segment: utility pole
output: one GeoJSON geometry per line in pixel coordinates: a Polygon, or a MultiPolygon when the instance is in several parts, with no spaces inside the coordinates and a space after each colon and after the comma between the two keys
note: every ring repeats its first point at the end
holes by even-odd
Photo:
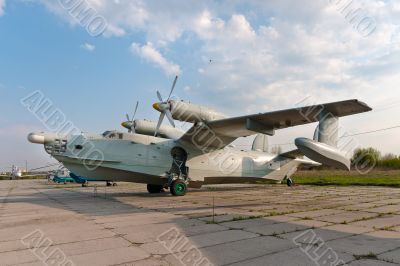
{"type": "Polygon", "coordinates": [[[28,162],[26,159],[25,164],[25,170],[27,174],[28,171],[28,162]]]}

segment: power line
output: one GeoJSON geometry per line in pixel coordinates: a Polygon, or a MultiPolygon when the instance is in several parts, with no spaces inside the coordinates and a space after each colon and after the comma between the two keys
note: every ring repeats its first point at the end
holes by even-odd
{"type": "Polygon", "coordinates": [[[386,131],[394,129],[400,128],[400,125],[396,126],[394,126],[392,127],[386,128],[375,130],[365,132],[357,133],[349,135],[345,135],[340,138],[346,138],[348,137],[362,135],[369,134],[373,133],[386,131]]]}
{"type": "Polygon", "coordinates": [[[38,170],[52,167],[60,165],[59,163],[55,163],[53,164],[52,164],[45,166],[33,169],[30,169],[30,171],[34,171],[38,170]]]}
{"type": "MultiPolygon", "coordinates": [[[[373,133],[382,132],[394,129],[400,128],[400,125],[396,125],[398,126],[393,126],[391,127],[374,130],[363,132],[348,135],[344,135],[340,137],[340,139],[355,136],[364,135],[373,133]]],[[[271,146],[281,146],[290,145],[294,145],[294,143],[290,142],[292,143],[285,143],[275,144],[271,144],[271,146]]],[[[234,145],[237,146],[253,146],[249,144],[243,144],[241,145],[234,145]]]]}

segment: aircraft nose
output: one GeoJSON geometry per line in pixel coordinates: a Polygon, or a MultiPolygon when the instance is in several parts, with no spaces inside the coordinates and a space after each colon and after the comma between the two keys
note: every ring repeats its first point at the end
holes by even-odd
{"type": "Polygon", "coordinates": [[[39,144],[44,144],[45,142],[45,138],[43,134],[34,133],[30,133],[28,136],[28,141],[32,143],[39,144]]]}

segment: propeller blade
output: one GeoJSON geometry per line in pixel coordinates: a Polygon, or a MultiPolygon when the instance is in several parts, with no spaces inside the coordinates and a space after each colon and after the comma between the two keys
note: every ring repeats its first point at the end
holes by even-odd
{"type": "Polygon", "coordinates": [[[133,122],[137,112],[139,104],[138,100],[137,102],[134,113],[132,118],[132,122],[133,122]]]}
{"type": "Polygon", "coordinates": [[[173,85],[172,85],[170,93],[167,99],[167,102],[169,100],[172,94],[177,82],[178,76],[176,76],[174,80],[173,85]]]}
{"type": "Polygon", "coordinates": [[[174,128],[175,128],[175,125],[174,120],[170,111],[168,110],[167,109],[165,113],[169,121],[174,128]]]}
{"type": "Polygon", "coordinates": [[[163,102],[162,96],[161,95],[159,91],[157,91],[157,95],[159,100],[162,102],[163,102]]]}
{"type": "Polygon", "coordinates": [[[156,137],[160,127],[162,123],[165,116],[165,114],[163,113],[161,113],[159,119],[155,132],[154,136],[156,137]]]}
{"type": "Polygon", "coordinates": [[[130,118],[128,114],[126,114],[127,121],[130,121],[130,118]]]}

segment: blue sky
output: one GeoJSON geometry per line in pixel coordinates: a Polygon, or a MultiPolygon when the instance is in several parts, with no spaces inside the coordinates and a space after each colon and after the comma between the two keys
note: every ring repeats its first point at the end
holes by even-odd
{"type": "MultiPolygon", "coordinates": [[[[255,113],[292,107],[307,96],[314,102],[327,102],[359,97],[378,111],[342,120],[346,132],[354,133],[393,126],[400,124],[399,112],[400,94],[398,88],[400,74],[400,4],[394,1],[355,1],[355,7],[360,9],[377,24],[371,36],[364,37],[334,4],[327,0],[301,2],[293,0],[271,1],[170,1],[82,0],[107,22],[107,29],[99,37],[92,37],[78,19],[69,13],[59,1],[41,0],[0,0],[0,91],[1,95],[0,132],[0,168],[13,164],[22,164],[26,159],[33,166],[39,166],[51,160],[39,146],[29,144],[25,137],[30,131],[45,130],[45,126],[20,104],[20,99],[35,90],[40,90],[81,130],[91,132],[101,132],[107,129],[119,129],[126,112],[132,113],[136,101],[141,101],[137,117],[156,120],[159,114],[150,107],[156,99],[156,89],[167,95],[175,73],[180,75],[175,95],[232,115],[255,113]]],[[[397,137],[400,130],[359,137],[360,146],[375,146],[385,152],[400,154],[400,142],[397,137]]],[[[295,137],[311,135],[315,125],[280,131],[271,143],[291,143],[295,137]]],[[[249,139],[238,142],[250,143],[249,139]]]]}

